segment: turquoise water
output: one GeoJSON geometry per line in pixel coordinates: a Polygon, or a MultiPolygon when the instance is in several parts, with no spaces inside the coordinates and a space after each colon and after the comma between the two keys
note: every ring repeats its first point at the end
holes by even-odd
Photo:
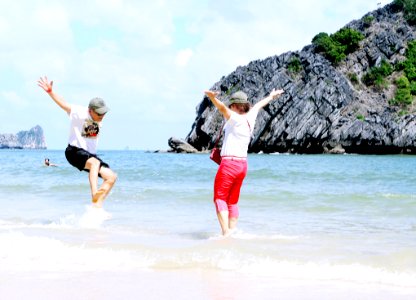
{"type": "MultiPolygon", "coordinates": [[[[416,293],[416,156],[311,155],[249,155],[249,174],[243,186],[240,202],[240,219],[237,232],[230,238],[224,239],[219,236],[220,230],[212,201],[212,186],[217,166],[204,154],[187,155],[136,151],[102,151],[99,155],[119,174],[118,182],[104,205],[105,212],[97,212],[91,208],[87,173],[78,171],[66,162],[63,151],[1,150],[0,155],[0,246],[0,292],[2,279],[14,274],[33,272],[37,274],[54,273],[58,278],[64,274],[96,272],[183,271],[197,272],[204,270],[240,276],[244,275],[271,280],[312,280],[392,287],[406,291],[405,296],[413,297],[416,293]],[[43,167],[43,161],[46,156],[59,167],[43,167]]],[[[201,294],[201,299],[211,299],[201,294]]]]}

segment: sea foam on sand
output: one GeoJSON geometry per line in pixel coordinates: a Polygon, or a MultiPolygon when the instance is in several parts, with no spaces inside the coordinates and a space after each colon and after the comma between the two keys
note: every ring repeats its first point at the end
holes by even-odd
{"type": "Polygon", "coordinates": [[[104,221],[111,219],[111,214],[106,211],[102,208],[95,207],[91,206],[87,206],[85,212],[81,217],[79,221],[79,226],[83,228],[98,228],[102,225],[104,221]]]}

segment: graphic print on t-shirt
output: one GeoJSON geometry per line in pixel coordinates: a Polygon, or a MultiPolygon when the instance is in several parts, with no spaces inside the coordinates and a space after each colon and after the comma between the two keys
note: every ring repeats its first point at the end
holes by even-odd
{"type": "Polygon", "coordinates": [[[82,132],[82,136],[86,138],[90,138],[94,139],[98,137],[99,131],[99,125],[98,123],[93,121],[94,120],[87,119],[84,124],[83,127],[82,132]]]}

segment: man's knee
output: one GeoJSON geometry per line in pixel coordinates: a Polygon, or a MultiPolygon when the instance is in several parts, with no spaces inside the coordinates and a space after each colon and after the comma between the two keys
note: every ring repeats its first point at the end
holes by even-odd
{"type": "Polygon", "coordinates": [[[111,174],[109,178],[109,180],[113,185],[117,180],[118,176],[115,172],[111,172],[111,174]]]}
{"type": "Polygon", "coordinates": [[[101,163],[98,159],[94,157],[90,157],[86,162],[85,167],[86,169],[90,170],[94,168],[99,168],[101,163]]]}
{"type": "Polygon", "coordinates": [[[101,176],[103,177],[106,182],[112,185],[115,183],[118,177],[118,175],[116,173],[109,169],[104,167],[102,167],[101,171],[106,170],[103,172],[101,172],[101,176]]]}

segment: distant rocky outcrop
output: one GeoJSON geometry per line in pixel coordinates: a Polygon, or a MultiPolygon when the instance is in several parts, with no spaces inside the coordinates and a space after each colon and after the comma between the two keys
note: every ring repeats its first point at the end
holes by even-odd
{"type": "MultiPolygon", "coordinates": [[[[249,148],[249,152],[330,153],[416,153],[416,118],[411,109],[406,115],[401,115],[398,108],[390,105],[389,101],[394,95],[395,87],[392,83],[380,91],[361,83],[361,79],[372,67],[377,66],[384,60],[394,64],[403,60],[408,42],[416,39],[415,27],[410,26],[392,3],[384,7],[365,15],[362,19],[353,21],[345,26],[363,33],[365,37],[358,50],[350,54],[339,64],[335,66],[315,50],[315,45],[308,45],[300,51],[290,52],[260,60],[254,61],[245,66],[240,66],[236,70],[213,85],[210,89],[220,91],[219,98],[226,102],[234,91],[241,90],[247,93],[251,102],[255,103],[267,95],[274,88],[283,88],[286,94],[267,106],[259,114],[249,148]],[[294,73],[289,64],[295,60],[300,63],[300,69],[294,73]]],[[[196,108],[197,115],[191,130],[183,141],[199,151],[204,151],[212,148],[223,121],[222,116],[205,96],[196,108]]],[[[181,143],[169,143],[173,151],[180,152],[181,143]]]]}
{"type": "Polygon", "coordinates": [[[43,131],[43,129],[38,125],[27,131],[21,131],[16,134],[0,134],[0,149],[45,149],[47,148],[43,131]]]}
{"type": "Polygon", "coordinates": [[[200,152],[191,145],[182,139],[174,138],[176,137],[171,137],[168,141],[168,143],[171,148],[176,150],[173,152],[182,153],[195,153],[200,152]]]}

